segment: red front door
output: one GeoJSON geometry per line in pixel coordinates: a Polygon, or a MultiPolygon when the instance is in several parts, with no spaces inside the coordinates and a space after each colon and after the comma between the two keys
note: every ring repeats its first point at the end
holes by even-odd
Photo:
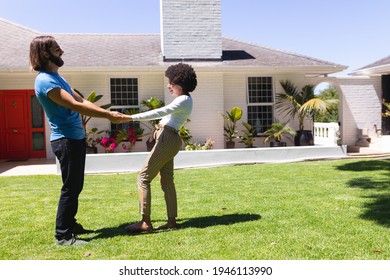
{"type": "Polygon", "coordinates": [[[24,159],[32,157],[45,157],[45,151],[44,138],[43,114],[41,110],[37,111],[34,92],[30,90],[20,90],[10,91],[0,91],[0,131],[1,141],[0,150],[0,158],[7,159],[24,159]],[[38,121],[40,127],[37,127],[36,122],[37,116],[42,121],[38,121]],[[39,138],[38,143],[39,149],[37,149],[37,135],[39,138]]]}

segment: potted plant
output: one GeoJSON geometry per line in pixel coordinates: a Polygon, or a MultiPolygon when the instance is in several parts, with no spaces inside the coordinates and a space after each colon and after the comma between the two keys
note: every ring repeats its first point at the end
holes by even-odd
{"type": "MultiPolygon", "coordinates": [[[[136,141],[142,141],[142,137],[145,136],[144,133],[144,128],[134,122],[129,122],[131,123],[123,124],[122,125],[122,129],[125,130],[133,129],[134,132],[136,137],[136,141]]],[[[131,115],[139,113],[139,109],[135,108],[130,108],[132,109],[126,109],[124,112],[124,114],[129,115],[131,115]]]]}
{"type": "Polygon", "coordinates": [[[233,107],[230,112],[226,111],[226,113],[221,115],[223,116],[225,120],[224,131],[224,135],[226,143],[226,149],[230,149],[235,147],[235,143],[234,141],[237,136],[238,131],[237,130],[237,121],[241,119],[242,115],[242,109],[238,107],[233,107]]]}
{"type": "Polygon", "coordinates": [[[299,129],[294,139],[295,146],[314,145],[312,130],[304,130],[304,122],[306,118],[314,119],[314,114],[325,114],[339,100],[333,99],[323,100],[314,96],[314,85],[306,85],[300,90],[289,80],[279,81],[285,93],[279,93],[276,97],[275,108],[279,111],[292,119],[297,117],[299,122],[299,129]]]}
{"type": "Polygon", "coordinates": [[[186,152],[187,151],[198,150],[208,150],[212,149],[215,142],[210,138],[209,138],[203,143],[205,144],[196,143],[198,142],[193,143],[189,142],[188,143],[185,147],[186,152]]]}
{"type": "Polygon", "coordinates": [[[384,112],[382,113],[383,117],[390,117],[390,103],[388,103],[384,101],[383,104],[384,110],[383,110],[384,112]]]}
{"type": "Polygon", "coordinates": [[[114,137],[107,136],[100,139],[99,143],[104,149],[106,154],[107,153],[113,153],[115,149],[118,145],[116,143],[116,138],[114,137]]]}
{"type": "Polygon", "coordinates": [[[98,131],[98,129],[96,128],[91,128],[86,135],[87,147],[87,153],[90,154],[96,154],[97,152],[97,144],[98,144],[100,140],[97,136],[103,132],[105,131],[98,131]]]}
{"type": "MultiPolygon", "coordinates": [[[[154,97],[150,97],[149,99],[141,101],[141,104],[147,108],[146,112],[147,111],[163,107],[165,104],[163,101],[158,99],[154,97]]],[[[151,130],[150,136],[146,142],[148,152],[149,151],[151,151],[154,146],[155,142],[154,135],[156,129],[156,125],[158,125],[160,120],[160,119],[156,120],[152,120],[148,122],[153,126],[150,128],[151,130]]]]}
{"type": "MultiPolygon", "coordinates": [[[[87,128],[87,124],[92,117],[84,115],[81,114],[82,124],[83,127],[85,132],[87,143],[87,148],[90,147],[92,151],[96,145],[94,146],[88,146],[93,143],[88,141],[89,136],[88,138],[87,128]]],[[[94,103],[100,100],[103,96],[104,95],[96,95],[95,91],[91,91],[87,98],[85,99],[87,100],[93,103],[94,103]]],[[[110,108],[112,105],[110,104],[100,105],[101,108],[106,109],[110,108]]],[[[85,98],[83,94],[79,91],[76,89],[74,89],[74,91],[84,98],[85,98]]]]}
{"type": "Polygon", "coordinates": [[[275,122],[273,123],[272,123],[271,127],[264,132],[264,134],[269,135],[265,138],[264,142],[267,142],[271,140],[275,140],[270,142],[270,146],[273,147],[287,146],[286,142],[281,141],[283,140],[284,135],[288,135],[295,136],[297,132],[287,123],[275,122]]]}
{"type": "Polygon", "coordinates": [[[185,147],[190,144],[190,141],[192,137],[190,130],[186,127],[185,126],[189,121],[190,123],[190,119],[186,119],[188,120],[180,127],[179,131],[179,135],[184,144],[184,148],[185,147]]]}
{"type": "Polygon", "coordinates": [[[247,149],[248,148],[254,148],[254,143],[256,135],[257,135],[256,131],[257,130],[248,123],[244,122],[242,122],[242,124],[245,128],[246,129],[241,131],[244,133],[242,136],[239,136],[240,140],[241,139],[240,143],[244,143],[247,149]]]}
{"type": "Polygon", "coordinates": [[[133,127],[136,137],[137,142],[138,141],[142,141],[142,137],[144,136],[144,128],[140,127],[133,127]]]}
{"type": "Polygon", "coordinates": [[[135,130],[131,127],[127,129],[122,129],[117,132],[115,139],[115,143],[116,145],[121,147],[125,152],[131,152],[131,151],[135,144],[137,140],[137,136],[135,130]]]}

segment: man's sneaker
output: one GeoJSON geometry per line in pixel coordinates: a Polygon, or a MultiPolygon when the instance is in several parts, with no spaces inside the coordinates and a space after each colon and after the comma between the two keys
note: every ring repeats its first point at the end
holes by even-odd
{"type": "Polygon", "coordinates": [[[91,230],[84,229],[84,227],[80,224],[76,222],[73,227],[73,234],[82,234],[91,233],[95,231],[91,230]]]}
{"type": "Polygon", "coordinates": [[[56,243],[54,244],[61,246],[75,246],[88,244],[88,242],[84,240],[80,239],[79,239],[73,234],[72,233],[72,237],[69,239],[56,240],[56,243]]]}

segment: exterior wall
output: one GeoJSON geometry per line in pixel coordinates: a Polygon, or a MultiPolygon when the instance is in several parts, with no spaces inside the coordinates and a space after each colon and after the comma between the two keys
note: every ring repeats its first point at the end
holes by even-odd
{"type": "MultiPolygon", "coordinates": [[[[205,72],[204,70],[193,67],[197,74],[198,83],[196,89],[191,95],[193,99],[193,110],[188,123],[184,126],[189,129],[192,136],[191,142],[202,144],[208,139],[214,140],[214,148],[224,148],[223,135],[223,119],[220,114],[223,110],[223,74],[219,72],[205,72]]],[[[166,86],[168,82],[167,78],[162,78],[164,87],[160,87],[164,95],[160,99],[164,100],[165,104],[169,104],[174,98],[169,92],[166,86]]],[[[144,86],[150,87],[150,84],[144,86]]]]}
{"type": "MultiPolygon", "coordinates": [[[[221,132],[222,138],[222,148],[224,148],[224,143],[225,141],[223,136],[224,132],[223,128],[224,124],[224,118],[220,115],[230,111],[232,107],[240,107],[243,111],[242,119],[237,123],[238,131],[240,131],[244,128],[241,124],[242,121],[246,122],[247,120],[247,85],[246,86],[247,77],[245,73],[235,72],[237,73],[226,73],[224,76],[224,108],[220,111],[219,116],[222,122],[221,126],[223,131],[221,132]]],[[[236,139],[235,142],[236,147],[243,147],[245,146],[236,139]]],[[[254,146],[258,146],[257,144],[258,140],[256,138],[254,146]]]]}
{"type": "MultiPolygon", "coordinates": [[[[191,121],[186,125],[190,130],[193,137],[191,141],[203,144],[209,137],[215,142],[214,148],[224,148],[223,131],[223,119],[221,115],[223,111],[224,97],[223,88],[224,78],[222,73],[218,72],[204,72],[204,70],[195,69],[198,76],[198,86],[192,95],[194,100],[194,108],[190,119],[191,121]]],[[[162,100],[167,104],[171,102],[173,98],[167,90],[167,81],[164,77],[164,73],[162,72],[137,72],[118,74],[117,72],[109,73],[61,73],[66,80],[86,97],[93,91],[104,96],[97,104],[105,104],[110,103],[109,86],[110,78],[116,77],[125,78],[138,78],[139,84],[139,102],[153,96],[162,100]]],[[[36,73],[31,73],[31,75],[12,74],[0,75],[0,89],[33,89],[33,86],[36,73]]],[[[108,120],[99,118],[91,118],[87,125],[87,130],[96,127],[100,130],[110,130],[110,123],[108,120]]],[[[46,118],[45,128],[46,132],[46,147],[48,160],[56,157],[52,152],[50,142],[50,127],[46,118]]],[[[146,151],[146,142],[148,135],[146,135],[141,142],[137,142],[133,149],[134,152],[146,151]]],[[[98,151],[103,152],[102,148],[98,146],[98,151]]],[[[149,131],[145,126],[145,134],[149,131]]]]}
{"type": "Polygon", "coordinates": [[[223,73],[217,72],[203,72],[200,70],[195,69],[197,73],[198,84],[196,89],[192,95],[194,103],[193,111],[190,117],[191,121],[187,126],[190,130],[192,137],[191,141],[202,144],[209,138],[214,141],[214,148],[219,149],[224,148],[223,131],[223,119],[220,113],[223,111],[224,97],[224,90],[223,86],[224,80],[223,73]]]}
{"type": "Polygon", "coordinates": [[[340,130],[343,144],[348,145],[355,145],[360,135],[360,129],[368,129],[368,133],[370,137],[377,137],[374,127],[375,124],[379,128],[381,128],[381,84],[380,77],[344,77],[342,78],[338,78],[341,103],[340,114],[342,122],[340,130]]]}
{"type": "MultiPolygon", "coordinates": [[[[92,90],[99,94],[103,94],[103,98],[96,104],[105,104],[110,103],[109,86],[110,78],[117,77],[125,78],[128,77],[135,77],[139,79],[139,101],[153,96],[158,98],[164,100],[164,88],[167,86],[164,80],[164,76],[162,72],[138,72],[118,74],[117,72],[113,73],[69,73],[65,72],[60,74],[70,83],[72,87],[78,89],[86,98],[92,90]]],[[[0,74],[0,89],[5,90],[28,89],[34,89],[34,82],[36,75],[35,71],[27,74],[20,73],[0,74]]],[[[87,130],[96,127],[100,130],[110,130],[110,123],[108,120],[99,118],[91,118],[87,125],[87,130]]],[[[49,139],[50,139],[50,126],[45,116],[45,123],[46,151],[48,160],[56,158],[52,151],[49,139]]],[[[146,138],[141,142],[137,142],[134,148],[134,151],[146,151],[146,138]]],[[[98,147],[99,151],[103,152],[102,148],[98,147]]],[[[149,130],[145,129],[145,133],[149,130]]]]}
{"type": "Polygon", "coordinates": [[[220,59],[222,55],[221,20],[221,0],[160,0],[161,8],[161,43],[163,56],[167,59],[220,59]]]}
{"type": "Polygon", "coordinates": [[[36,73],[32,72],[30,73],[26,72],[28,73],[1,73],[0,76],[0,89],[3,90],[9,90],[28,89],[33,89],[34,87],[34,82],[36,74],[36,73]]]}
{"type": "MultiPolygon", "coordinates": [[[[241,123],[243,122],[247,122],[248,107],[247,94],[247,77],[272,77],[274,86],[274,96],[283,91],[279,81],[288,79],[293,81],[296,86],[300,88],[307,84],[309,84],[311,81],[305,78],[303,74],[297,73],[291,73],[287,74],[258,71],[232,71],[224,74],[224,111],[230,111],[231,108],[237,106],[243,109],[243,114],[242,118],[238,123],[238,131],[242,134],[241,132],[244,128],[241,123]]],[[[275,121],[288,122],[294,129],[298,129],[298,123],[297,119],[290,120],[288,117],[279,112],[274,109],[274,115],[275,121]]],[[[269,147],[269,143],[264,143],[265,137],[260,136],[255,139],[254,147],[269,147]]],[[[305,122],[305,129],[310,130],[313,128],[313,124],[312,120],[308,119],[305,122]]],[[[287,143],[288,147],[294,145],[293,138],[286,138],[282,140],[287,143]]],[[[237,139],[236,144],[236,148],[243,148],[246,146],[237,139]]]]}
{"type": "MultiPolygon", "coordinates": [[[[381,106],[380,102],[381,94],[381,83],[379,77],[323,78],[309,79],[298,73],[294,74],[269,73],[258,71],[217,71],[204,67],[194,67],[198,77],[198,86],[192,95],[194,100],[194,108],[189,122],[186,126],[193,136],[192,141],[202,144],[210,137],[214,142],[214,149],[224,149],[223,129],[224,121],[221,114],[236,106],[243,108],[243,116],[238,125],[239,132],[243,129],[241,122],[247,122],[247,76],[273,76],[275,94],[281,92],[280,80],[290,79],[299,87],[309,84],[317,84],[323,81],[327,81],[334,85],[340,94],[340,120],[342,125],[340,129],[343,145],[355,145],[359,135],[359,129],[367,128],[370,137],[376,137],[374,123],[380,128],[381,122],[381,106]]],[[[162,70],[154,71],[126,72],[121,73],[117,72],[107,73],[100,72],[92,73],[72,73],[64,72],[63,75],[73,87],[77,89],[87,96],[93,90],[98,94],[105,95],[97,104],[105,104],[110,102],[109,93],[109,86],[110,78],[115,77],[125,78],[130,77],[138,78],[139,84],[139,101],[143,100],[153,96],[163,100],[167,104],[171,102],[173,98],[167,90],[167,81],[162,70]]],[[[36,73],[1,73],[0,78],[0,89],[32,89],[36,73]]],[[[88,124],[87,128],[96,127],[100,130],[110,130],[110,123],[107,119],[92,118],[88,124]]],[[[54,159],[49,140],[50,130],[47,120],[45,124],[46,132],[46,150],[48,159],[54,159]]],[[[146,135],[142,142],[137,142],[133,150],[137,152],[146,151],[146,135]]],[[[275,118],[281,121],[289,121],[292,127],[297,129],[298,123],[294,120],[288,120],[275,112],[275,118]]],[[[255,147],[267,147],[269,143],[264,143],[264,138],[258,137],[255,142],[255,147]]],[[[308,119],[305,125],[305,129],[311,129],[313,124],[308,119]]],[[[245,145],[236,140],[236,147],[242,149],[245,145]]],[[[290,141],[287,145],[293,145],[290,141]]],[[[145,128],[146,134],[149,129],[145,128]]]]}
{"type": "MultiPolygon", "coordinates": [[[[93,73],[73,75],[67,80],[72,86],[81,92],[86,96],[93,90],[98,94],[103,94],[102,99],[96,104],[101,105],[110,103],[110,78],[138,78],[139,94],[139,101],[140,109],[144,110],[140,102],[153,96],[166,102],[164,94],[164,89],[166,86],[163,73],[161,72],[125,72],[121,73],[113,72],[111,73],[93,73]]],[[[108,120],[100,118],[91,118],[87,125],[87,130],[96,127],[100,130],[110,130],[111,125],[108,120]]],[[[136,143],[133,149],[134,152],[142,151],[146,151],[146,142],[148,135],[145,135],[142,140],[136,143]]],[[[149,126],[146,122],[146,126],[141,123],[141,125],[144,129],[144,133],[147,134],[150,132],[149,126]]],[[[98,152],[104,152],[103,148],[98,145],[98,152]]]]}

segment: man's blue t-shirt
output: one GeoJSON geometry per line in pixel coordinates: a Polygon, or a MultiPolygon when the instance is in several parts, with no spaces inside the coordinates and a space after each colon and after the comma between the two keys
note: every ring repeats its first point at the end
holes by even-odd
{"type": "Polygon", "coordinates": [[[39,72],[35,81],[35,93],[47,116],[51,127],[51,131],[50,142],[62,138],[81,139],[85,138],[85,134],[79,113],[75,112],[56,103],[48,97],[48,93],[55,88],[62,88],[73,96],[73,92],[68,82],[57,73],[45,72],[39,72]]]}

